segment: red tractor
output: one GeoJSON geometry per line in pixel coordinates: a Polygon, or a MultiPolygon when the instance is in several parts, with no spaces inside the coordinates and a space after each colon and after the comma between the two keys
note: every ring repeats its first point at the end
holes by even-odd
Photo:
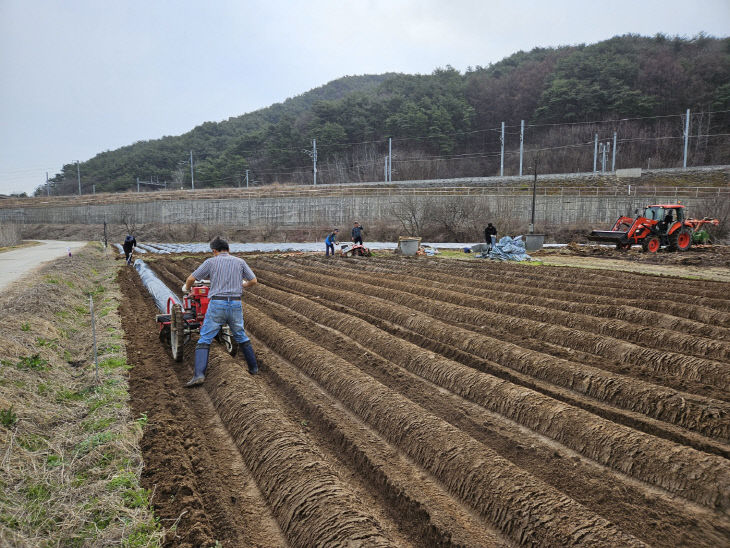
{"type": "MultiPolygon", "coordinates": [[[[193,332],[199,330],[203,323],[209,302],[208,294],[210,282],[206,281],[196,281],[188,294],[183,295],[182,305],[170,296],[167,301],[167,314],[157,314],[156,319],[159,329],[159,337],[162,342],[170,344],[173,360],[182,361],[184,344],[189,341],[193,332]]],[[[238,345],[234,343],[228,326],[226,325],[216,334],[216,339],[224,345],[227,352],[233,356],[237,353],[238,345]]]]}
{"type": "Polygon", "coordinates": [[[687,251],[691,246],[693,233],[699,227],[705,224],[719,225],[719,219],[699,219],[685,218],[685,206],[678,204],[648,205],[642,214],[635,218],[627,217],[620,217],[611,230],[607,231],[594,230],[586,237],[592,241],[615,243],[618,250],[627,250],[633,245],[641,245],[645,252],[655,253],[663,246],[673,251],[687,251]]]}

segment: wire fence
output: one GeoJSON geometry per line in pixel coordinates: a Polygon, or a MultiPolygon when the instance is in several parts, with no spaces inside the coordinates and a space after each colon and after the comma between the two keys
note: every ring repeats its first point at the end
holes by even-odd
{"type": "MultiPolygon", "coordinates": [[[[533,191],[532,181],[504,185],[463,185],[453,184],[446,186],[344,185],[336,186],[330,185],[318,187],[264,187],[256,189],[208,189],[197,191],[161,191],[153,193],[133,193],[5,199],[0,201],[0,209],[27,207],[72,206],[102,205],[124,203],[130,204],[145,202],[190,200],[253,200],[266,198],[297,199],[326,197],[353,198],[365,196],[443,196],[516,196],[531,195],[533,191]]],[[[576,185],[542,184],[539,179],[535,191],[538,196],[621,196],[642,197],[663,196],[677,199],[715,197],[726,200],[730,198],[730,186],[682,186],[631,184],[576,185]]]]}

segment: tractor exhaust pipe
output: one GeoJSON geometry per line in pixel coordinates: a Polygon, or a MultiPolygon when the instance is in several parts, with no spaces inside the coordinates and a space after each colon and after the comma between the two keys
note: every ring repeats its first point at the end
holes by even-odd
{"type": "Polygon", "coordinates": [[[177,304],[182,304],[181,299],[170,290],[156,275],[148,265],[142,259],[138,259],[134,262],[134,266],[138,273],[142,282],[154,300],[161,313],[168,313],[168,302],[170,298],[177,304]]]}

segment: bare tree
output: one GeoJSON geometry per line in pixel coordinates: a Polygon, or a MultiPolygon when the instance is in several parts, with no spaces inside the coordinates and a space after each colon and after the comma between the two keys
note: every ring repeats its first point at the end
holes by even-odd
{"type": "Polygon", "coordinates": [[[429,197],[418,197],[414,194],[408,194],[393,203],[390,209],[390,213],[397,219],[406,233],[411,236],[418,236],[422,235],[425,223],[429,217],[432,209],[432,199],[429,197]]]}
{"type": "Polygon", "coordinates": [[[465,196],[446,196],[432,202],[429,218],[435,225],[434,229],[438,230],[440,236],[450,241],[464,241],[473,238],[475,233],[478,214],[478,203],[473,197],[465,196]]]}
{"type": "Polygon", "coordinates": [[[137,231],[137,218],[135,209],[133,204],[124,204],[121,209],[120,214],[120,223],[125,226],[128,234],[135,234],[137,231]]]}
{"type": "Polygon", "coordinates": [[[180,165],[171,173],[172,177],[172,181],[171,186],[176,189],[180,188],[181,190],[184,186],[184,177],[186,172],[185,168],[181,165],[180,165]]]}

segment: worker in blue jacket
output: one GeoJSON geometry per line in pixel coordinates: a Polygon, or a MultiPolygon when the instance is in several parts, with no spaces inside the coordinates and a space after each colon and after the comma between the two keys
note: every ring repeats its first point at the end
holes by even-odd
{"type": "Polygon", "coordinates": [[[337,239],[338,233],[340,231],[336,228],[325,238],[326,250],[326,256],[329,256],[331,251],[332,256],[334,256],[334,245],[339,243],[337,239]]]}

